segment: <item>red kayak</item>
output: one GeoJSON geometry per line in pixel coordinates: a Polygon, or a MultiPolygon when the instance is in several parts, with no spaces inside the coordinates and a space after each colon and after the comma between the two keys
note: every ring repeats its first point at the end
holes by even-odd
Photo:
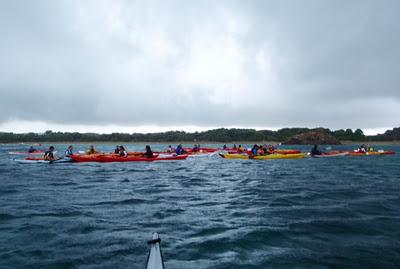
{"type": "Polygon", "coordinates": [[[349,151],[349,156],[367,156],[384,155],[391,155],[396,153],[393,151],[388,151],[378,150],[380,151],[365,152],[349,151]]]}
{"type": "Polygon", "coordinates": [[[77,155],[73,154],[75,155],[70,156],[73,161],[76,162],[99,162],[99,160],[97,158],[105,154],[89,154],[91,155],[85,154],[81,154],[77,155]]]}
{"type": "Polygon", "coordinates": [[[154,155],[156,156],[152,158],[141,157],[137,156],[132,156],[122,157],[114,155],[95,154],[93,155],[72,155],[71,158],[72,158],[74,162],[143,162],[162,161],[181,160],[185,160],[187,157],[187,155],[172,156],[164,157],[158,157],[158,155],[154,155]]]}

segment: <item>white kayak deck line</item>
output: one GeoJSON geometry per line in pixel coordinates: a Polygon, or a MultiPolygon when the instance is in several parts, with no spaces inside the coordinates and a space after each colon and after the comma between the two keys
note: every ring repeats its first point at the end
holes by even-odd
{"type": "Polygon", "coordinates": [[[151,246],[146,265],[146,269],[164,269],[164,264],[160,246],[160,241],[161,241],[157,233],[154,233],[152,238],[153,239],[147,242],[151,245],[151,246]]]}

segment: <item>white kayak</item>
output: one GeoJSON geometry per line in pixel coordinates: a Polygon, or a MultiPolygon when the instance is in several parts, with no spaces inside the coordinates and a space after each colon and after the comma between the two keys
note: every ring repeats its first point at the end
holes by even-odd
{"type": "Polygon", "coordinates": [[[195,158],[210,157],[214,155],[216,155],[216,153],[214,152],[204,152],[200,153],[190,154],[189,153],[188,158],[195,158]]]}
{"type": "Polygon", "coordinates": [[[14,161],[19,163],[36,164],[41,164],[58,163],[62,163],[71,162],[72,160],[71,158],[65,157],[52,161],[44,160],[24,159],[11,159],[14,161]]]}
{"type": "Polygon", "coordinates": [[[334,152],[332,153],[325,153],[324,155],[324,153],[320,155],[312,155],[312,157],[317,158],[325,158],[334,157],[345,156],[349,154],[348,152],[334,152]]]}
{"type": "MultiPolygon", "coordinates": [[[[39,151],[30,152],[18,151],[13,151],[7,153],[10,155],[26,155],[30,156],[37,155],[44,155],[45,151],[37,150],[39,151]]],[[[57,153],[57,151],[54,151],[54,153],[57,153]]]]}
{"type": "Polygon", "coordinates": [[[154,233],[152,238],[153,239],[147,242],[151,246],[148,257],[146,265],[146,269],[164,269],[164,264],[160,246],[161,239],[159,238],[158,233],[154,233]]]}
{"type": "Polygon", "coordinates": [[[27,152],[14,151],[10,151],[12,152],[8,152],[8,154],[13,155],[44,155],[44,151],[27,152]]]}

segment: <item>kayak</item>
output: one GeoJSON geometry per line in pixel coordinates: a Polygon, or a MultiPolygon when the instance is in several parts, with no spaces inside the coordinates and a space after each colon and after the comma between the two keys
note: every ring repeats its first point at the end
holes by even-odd
{"type": "MultiPolygon", "coordinates": [[[[298,154],[302,152],[300,150],[286,149],[277,149],[271,152],[274,154],[298,154]]],[[[231,154],[239,153],[240,154],[240,152],[237,151],[239,150],[228,150],[228,153],[231,154]]],[[[246,150],[241,153],[243,153],[251,154],[251,150],[246,150]]]]}
{"type": "Polygon", "coordinates": [[[199,150],[201,152],[206,152],[211,153],[219,150],[218,148],[214,148],[200,147],[199,150]]]}
{"type": "Polygon", "coordinates": [[[89,154],[91,155],[85,154],[75,154],[71,156],[71,158],[73,161],[74,162],[96,162],[98,157],[103,155],[105,154],[89,154]]]}
{"type": "Polygon", "coordinates": [[[9,152],[10,155],[40,155],[44,154],[44,151],[38,150],[37,151],[31,152],[18,152],[20,151],[13,152],[9,152]]]}
{"type": "Polygon", "coordinates": [[[146,264],[146,269],[164,269],[164,265],[163,258],[160,245],[161,239],[160,239],[158,234],[154,233],[152,238],[153,239],[147,242],[150,246],[150,249],[146,264]]]}
{"type": "Polygon", "coordinates": [[[140,162],[161,161],[186,160],[187,156],[187,155],[172,156],[160,157],[156,155],[155,157],[151,158],[142,157],[136,156],[132,156],[122,157],[114,155],[96,154],[92,155],[72,155],[71,158],[72,158],[74,162],[140,162]]]}
{"type": "Polygon", "coordinates": [[[251,152],[251,150],[245,149],[238,151],[240,150],[234,149],[227,149],[223,150],[220,151],[224,152],[227,152],[229,154],[239,154],[246,153],[250,154],[251,152]]]}
{"type": "Polygon", "coordinates": [[[104,155],[102,156],[98,156],[97,159],[98,162],[140,162],[161,161],[181,160],[185,160],[187,157],[187,155],[172,156],[166,157],[155,157],[151,158],[132,156],[124,157],[114,156],[104,155]]]}
{"type": "Polygon", "coordinates": [[[284,154],[298,154],[302,152],[300,150],[286,149],[277,149],[273,151],[275,152],[273,153],[284,154]]]}
{"type": "Polygon", "coordinates": [[[13,159],[11,160],[15,161],[19,163],[47,163],[45,164],[54,163],[63,163],[72,162],[72,159],[67,157],[62,158],[54,160],[54,161],[45,160],[44,158],[40,158],[28,157],[29,158],[21,159],[13,159]]]}
{"type": "MultiPolygon", "coordinates": [[[[181,155],[186,155],[189,157],[187,158],[200,157],[209,157],[216,154],[216,152],[187,152],[181,155]]],[[[154,155],[158,155],[160,157],[166,157],[179,156],[174,152],[154,152],[153,151],[154,155]]],[[[131,156],[141,156],[145,153],[143,152],[128,152],[128,155],[131,156]]]]}
{"type": "Polygon", "coordinates": [[[349,154],[348,152],[334,151],[330,151],[332,152],[326,152],[319,155],[311,155],[311,157],[316,158],[321,158],[334,157],[345,156],[349,154]]]}
{"type": "Polygon", "coordinates": [[[259,160],[278,159],[292,159],[303,158],[308,154],[304,153],[298,153],[296,154],[275,154],[256,156],[250,156],[246,154],[220,154],[221,157],[228,159],[254,159],[259,160]]]}
{"type": "MultiPolygon", "coordinates": [[[[220,150],[216,148],[212,148],[200,147],[197,152],[201,152],[203,153],[207,152],[210,153],[220,150]]],[[[193,148],[183,148],[183,150],[189,153],[193,153],[193,148]]]]}
{"type": "MultiPolygon", "coordinates": [[[[128,154],[128,156],[144,156],[142,155],[146,152],[142,151],[144,152],[127,152],[128,154]]],[[[112,153],[107,154],[109,155],[113,155],[118,156],[118,154],[112,153]]],[[[153,150],[153,154],[155,155],[160,153],[162,152],[154,152],[153,150]]],[[[174,153],[170,153],[168,154],[172,154],[174,153]]]]}
{"type": "Polygon", "coordinates": [[[190,154],[188,154],[188,158],[193,158],[204,157],[208,157],[212,156],[216,154],[216,152],[194,152],[190,154]]]}
{"type": "Polygon", "coordinates": [[[390,151],[378,150],[380,151],[364,152],[352,151],[348,152],[349,154],[349,156],[368,156],[385,155],[391,155],[396,153],[394,151],[390,151]]]}
{"type": "MultiPolygon", "coordinates": [[[[119,157],[120,157],[119,154],[111,153],[101,153],[91,154],[81,153],[76,155],[74,153],[74,156],[78,156],[76,157],[83,160],[87,160],[85,159],[92,161],[98,157],[104,156],[119,157]]],[[[144,153],[145,152],[128,152],[128,157],[136,158],[138,157],[142,157],[144,153]]],[[[158,157],[160,155],[155,153],[154,152],[154,157],[158,157]]],[[[168,155],[171,156],[171,154],[168,155]]]]}

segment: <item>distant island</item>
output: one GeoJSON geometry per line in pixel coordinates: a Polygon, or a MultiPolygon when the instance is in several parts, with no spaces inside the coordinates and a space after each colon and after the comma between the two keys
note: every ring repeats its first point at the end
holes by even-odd
{"type": "Polygon", "coordinates": [[[314,143],[323,144],[337,144],[341,141],[356,141],[377,142],[400,141],[400,127],[389,130],[382,134],[369,136],[365,135],[361,129],[351,130],[353,129],[342,129],[333,131],[326,128],[283,128],[276,131],[268,130],[243,129],[233,128],[230,129],[222,128],[199,132],[172,131],[155,133],[117,133],[105,134],[89,133],[67,132],[59,132],[47,131],[43,133],[22,133],[0,132],[0,143],[40,142],[218,142],[223,143],[246,142],[260,142],[264,141],[277,142],[282,142],[288,144],[310,144],[314,143]]]}

